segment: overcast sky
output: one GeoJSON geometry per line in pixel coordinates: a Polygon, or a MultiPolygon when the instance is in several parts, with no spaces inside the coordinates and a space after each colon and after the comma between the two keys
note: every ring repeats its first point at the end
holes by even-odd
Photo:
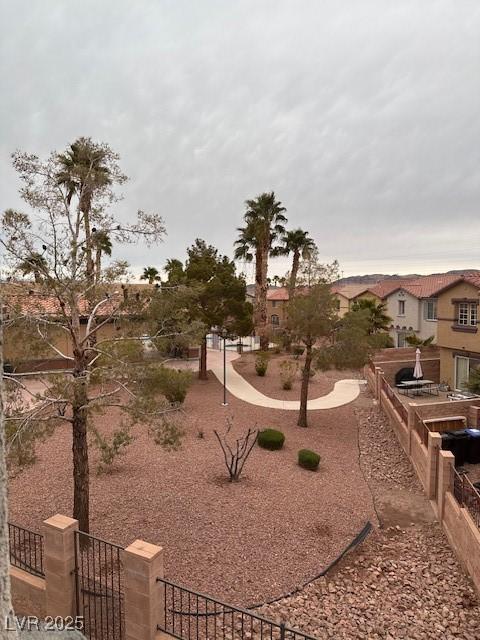
{"type": "MultiPolygon", "coordinates": [[[[345,274],[373,272],[427,272],[480,266],[480,8],[479,0],[230,0],[0,0],[0,47],[1,71],[0,208],[19,207],[18,181],[10,163],[10,153],[17,148],[42,155],[65,146],[81,134],[110,144],[121,156],[122,167],[130,178],[117,212],[125,219],[139,208],[162,214],[168,233],[164,243],[149,251],[140,246],[121,250],[117,257],[127,257],[138,272],[148,263],[161,268],[168,257],[183,257],[187,246],[200,236],[231,256],[236,227],[241,224],[245,199],[272,189],[288,209],[289,226],[309,230],[326,261],[337,257],[345,274]]],[[[281,274],[287,265],[274,260],[271,272],[281,274]]]]}

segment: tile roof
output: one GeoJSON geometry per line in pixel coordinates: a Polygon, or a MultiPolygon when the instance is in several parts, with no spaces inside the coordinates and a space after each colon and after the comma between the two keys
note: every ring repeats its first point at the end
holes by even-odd
{"type": "Polygon", "coordinates": [[[346,298],[350,300],[367,291],[370,287],[370,285],[355,283],[351,284],[341,285],[334,285],[331,287],[332,293],[341,295],[346,298]]]}
{"type": "MultiPolygon", "coordinates": [[[[61,315],[61,306],[57,297],[53,295],[49,295],[35,289],[35,283],[22,282],[20,283],[1,283],[0,290],[2,294],[2,303],[7,309],[16,310],[23,314],[43,316],[50,315],[61,315]]],[[[97,317],[108,316],[117,312],[124,313],[126,311],[120,309],[124,300],[123,293],[118,290],[121,286],[120,284],[110,295],[110,299],[102,304],[98,311],[97,317]]],[[[89,302],[85,297],[79,300],[79,307],[80,317],[84,318],[88,316],[90,312],[89,302]]],[[[139,293],[145,286],[134,283],[133,286],[127,284],[127,288],[135,294],[139,293]]],[[[70,312],[68,305],[65,305],[65,312],[68,316],[70,312]]]]}
{"type": "Polygon", "coordinates": [[[369,287],[369,291],[376,295],[382,299],[386,297],[392,293],[400,288],[403,288],[405,285],[415,281],[415,279],[409,278],[392,278],[380,282],[373,286],[369,287]]]}
{"type": "Polygon", "coordinates": [[[480,289],[480,273],[473,274],[472,272],[472,274],[468,274],[464,276],[463,280],[464,280],[469,283],[480,289]]]}
{"type": "Polygon", "coordinates": [[[267,292],[267,300],[278,301],[288,301],[289,299],[288,289],[285,287],[280,287],[282,288],[270,289],[267,292]]]}
{"type": "Polygon", "coordinates": [[[444,289],[463,279],[462,275],[448,274],[436,275],[424,276],[408,284],[405,284],[402,288],[413,295],[418,298],[425,298],[434,297],[444,289]]]}

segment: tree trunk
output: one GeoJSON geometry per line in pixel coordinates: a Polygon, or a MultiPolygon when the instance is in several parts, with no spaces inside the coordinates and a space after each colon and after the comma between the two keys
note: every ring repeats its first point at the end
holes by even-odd
{"type": "MultiPolygon", "coordinates": [[[[14,627],[13,612],[11,597],[10,579],[9,570],[9,547],[8,524],[7,477],[5,432],[4,421],[3,390],[3,329],[2,306],[0,299],[0,626],[1,630],[6,626],[13,629],[8,632],[8,638],[14,640],[18,639],[18,634],[14,627]]],[[[7,633],[0,630],[0,638],[6,637],[2,634],[7,633]]]]}
{"type": "Polygon", "coordinates": [[[268,247],[261,247],[257,253],[256,278],[256,292],[258,288],[256,296],[257,301],[256,322],[256,327],[258,324],[258,331],[260,338],[260,350],[268,350],[269,344],[269,337],[267,331],[267,298],[268,284],[267,280],[268,266],[268,247]]]}
{"type": "Polygon", "coordinates": [[[199,372],[198,377],[202,380],[208,380],[207,371],[207,341],[205,335],[202,340],[200,349],[199,372]]]}
{"type": "Polygon", "coordinates": [[[95,257],[95,281],[96,285],[100,280],[101,264],[101,258],[102,252],[100,248],[101,247],[97,247],[95,257]]]}
{"type": "Polygon", "coordinates": [[[73,443],[72,449],[73,455],[74,499],[73,517],[79,521],[79,530],[89,534],[89,468],[88,453],[87,430],[87,411],[84,405],[88,402],[85,372],[81,371],[80,373],[74,373],[75,378],[74,399],[72,410],[72,421],[73,443]]]}
{"type": "Polygon", "coordinates": [[[306,346],[306,355],[305,362],[302,373],[302,381],[300,399],[300,407],[299,416],[297,424],[301,427],[307,427],[307,412],[308,394],[312,357],[312,346],[309,342],[306,346]]]}
{"type": "Polygon", "coordinates": [[[293,300],[295,295],[297,275],[298,273],[300,258],[299,252],[296,249],[293,254],[292,268],[291,271],[289,285],[289,301],[293,300]]]}

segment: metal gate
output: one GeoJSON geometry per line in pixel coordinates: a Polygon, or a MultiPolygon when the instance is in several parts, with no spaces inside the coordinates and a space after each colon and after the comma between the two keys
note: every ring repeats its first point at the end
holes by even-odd
{"type": "Polygon", "coordinates": [[[83,617],[84,624],[83,633],[91,640],[124,640],[125,632],[124,599],[123,548],[85,533],[75,531],[75,567],[76,601],[77,615],[83,617]]]}

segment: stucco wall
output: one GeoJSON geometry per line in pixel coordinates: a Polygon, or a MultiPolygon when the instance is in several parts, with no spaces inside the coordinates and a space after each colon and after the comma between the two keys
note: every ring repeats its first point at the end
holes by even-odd
{"type": "Polygon", "coordinates": [[[437,342],[440,347],[446,347],[460,351],[471,351],[480,353],[480,336],[479,332],[471,333],[460,331],[453,331],[452,326],[456,321],[454,299],[464,299],[479,300],[479,290],[471,284],[462,281],[439,295],[437,308],[438,320],[437,342]]]}
{"type": "Polygon", "coordinates": [[[420,438],[416,432],[412,430],[411,435],[411,442],[410,457],[419,478],[424,488],[427,486],[427,449],[421,442],[420,438]]]}
{"type": "Polygon", "coordinates": [[[46,612],[46,597],[45,580],[41,578],[31,575],[15,567],[11,566],[10,571],[12,598],[14,608],[17,614],[24,615],[31,615],[43,618],[46,612]]]}
{"type": "Polygon", "coordinates": [[[443,514],[443,519],[442,523],[450,544],[456,553],[462,565],[472,578],[477,589],[480,591],[480,532],[466,509],[459,506],[452,493],[447,492],[444,499],[443,514]]]}

